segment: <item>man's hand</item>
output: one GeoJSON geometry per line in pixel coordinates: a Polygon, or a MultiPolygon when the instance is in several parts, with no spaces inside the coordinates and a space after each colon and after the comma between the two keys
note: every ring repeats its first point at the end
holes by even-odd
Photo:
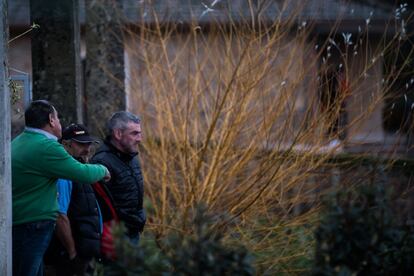
{"type": "Polygon", "coordinates": [[[60,213],[59,213],[56,221],[56,225],[55,232],[59,240],[67,251],[69,259],[73,259],[76,255],[77,254],[75,244],[72,233],[69,219],[66,214],[60,213]]]}
{"type": "Polygon", "coordinates": [[[109,182],[111,178],[111,176],[109,171],[106,167],[105,170],[106,168],[106,173],[103,179],[104,182],[109,182]]]}
{"type": "Polygon", "coordinates": [[[73,249],[70,253],[69,251],[68,254],[69,260],[73,260],[77,255],[77,253],[74,247],[73,249]]]}
{"type": "Polygon", "coordinates": [[[84,262],[80,259],[78,255],[77,254],[74,258],[69,260],[69,265],[71,269],[73,274],[78,275],[84,275],[85,273],[86,266],[84,262]]]}

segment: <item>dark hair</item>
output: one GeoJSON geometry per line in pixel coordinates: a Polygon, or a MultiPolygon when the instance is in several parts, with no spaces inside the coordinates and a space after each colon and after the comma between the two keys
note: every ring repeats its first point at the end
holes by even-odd
{"type": "Polygon", "coordinates": [[[25,125],[28,127],[38,128],[42,128],[47,124],[49,123],[49,115],[54,113],[55,109],[52,104],[45,100],[38,100],[31,102],[31,103],[25,112],[25,125]]]}
{"type": "Polygon", "coordinates": [[[107,123],[107,136],[112,136],[113,130],[116,129],[126,129],[129,122],[133,122],[137,124],[139,124],[141,121],[139,117],[129,112],[125,111],[120,111],[113,114],[107,123]]]}

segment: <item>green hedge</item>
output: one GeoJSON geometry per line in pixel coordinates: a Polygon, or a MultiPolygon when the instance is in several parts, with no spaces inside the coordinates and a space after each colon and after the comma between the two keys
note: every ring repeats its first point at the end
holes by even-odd
{"type": "Polygon", "coordinates": [[[414,275],[414,226],[408,224],[406,214],[398,214],[396,201],[391,188],[384,182],[379,181],[373,184],[367,184],[345,190],[340,190],[330,195],[325,203],[325,212],[315,233],[316,245],[313,275],[414,275]]]}
{"type": "Polygon", "coordinates": [[[153,237],[145,237],[141,240],[140,245],[133,245],[125,235],[125,229],[122,225],[115,229],[116,251],[116,260],[112,262],[107,262],[103,265],[97,265],[94,275],[254,275],[253,260],[251,256],[247,250],[241,246],[231,247],[223,243],[222,236],[218,230],[211,227],[215,220],[213,216],[207,213],[206,207],[200,205],[196,209],[192,217],[188,220],[183,219],[187,225],[191,226],[189,231],[183,232],[181,231],[173,232],[161,240],[157,240],[153,237]]]}

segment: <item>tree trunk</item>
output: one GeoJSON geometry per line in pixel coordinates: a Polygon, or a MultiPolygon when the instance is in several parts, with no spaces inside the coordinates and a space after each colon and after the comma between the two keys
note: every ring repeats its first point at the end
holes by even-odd
{"type": "Polygon", "coordinates": [[[122,8],[121,1],[101,0],[95,1],[86,1],[86,25],[85,36],[86,44],[86,74],[85,78],[86,112],[87,124],[91,132],[103,136],[105,123],[112,113],[117,111],[126,109],[126,97],[124,79],[125,79],[124,66],[124,49],[122,35],[122,24],[120,15],[122,8]]]}
{"type": "Polygon", "coordinates": [[[35,31],[32,40],[33,92],[33,99],[46,99],[51,101],[56,107],[60,115],[63,127],[72,122],[82,122],[82,110],[78,100],[82,98],[82,88],[80,58],[80,30],[78,16],[79,5],[78,0],[63,1],[49,0],[30,0],[30,7],[31,21],[41,26],[35,31]]]}

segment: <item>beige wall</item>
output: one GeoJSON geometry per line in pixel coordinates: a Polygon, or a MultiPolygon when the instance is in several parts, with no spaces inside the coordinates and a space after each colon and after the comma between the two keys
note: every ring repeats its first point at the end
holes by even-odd
{"type": "MultiPolygon", "coordinates": [[[[267,72],[260,85],[256,87],[254,93],[259,94],[266,90],[273,91],[266,94],[266,105],[274,105],[274,109],[295,110],[295,116],[289,116],[288,112],[273,114],[279,118],[275,123],[273,129],[276,134],[282,128],[287,135],[275,135],[273,142],[277,143],[276,139],[292,138],[304,119],[304,114],[312,115],[317,119],[318,108],[316,102],[318,85],[319,63],[317,53],[314,48],[314,44],[291,36],[286,36],[270,50],[276,52],[274,62],[267,72]],[[286,95],[288,100],[280,100],[286,95]]],[[[181,87],[184,94],[195,87],[187,86],[189,70],[195,70],[194,63],[200,64],[205,72],[205,77],[210,80],[215,78],[214,74],[227,72],[218,70],[216,66],[220,64],[220,60],[224,50],[229,47],[228,42],[213,39],[214,43],[209,44],[210,49],[202,48],[195,55],[191,53],[193,44],[187,44],[186,35],[178,35],[169,39],[166,48],[171,64],[181,63],[174,72],[174,83],[166,81],[169,77],[166,62],[154,59],[152,65],[159,68],[149,70],[144,63],[141,48],[144,44],[137,38],[130,38],[126,44],[128,107],[133,112],[147,115],[158,111],[151,105],[157,90],[172,90],[181,87]],[[159,87],[147,74],[157,72],[160,83],[159,87]],[[198,62],[188,62],[195,58],[198,62]],[[182,66],[187,62],[188,67],[182,66]],[[209,62],[205,61],[207,55],[209,62]]],[[[374,53],[361,53],[354,57],[350,57],[348,61],[348,78],[352,94],[346,101],[348,125],[346,144],[351,147],[358,146],[362,144],[381,143],[385,142],[385,136],[382,126],[382,60],[379,56],[373,63],[374,53]]],[[[318,124],[313,121],[314,127],[313,136],[303,139],[302,143],[329,143],[324,137],[325,130],[323,124],[318,124]]],[[[160,50],[160,45],[155,41],[150,42],[146,41],[145,47],[152,47],[152,51],[160,50]]],[[[236,57],[240,52],[240,45],[234,40],[232,54],[236,57]]],[[[204,87],[207,93],[212,93],[217,88],[217,84],[214,80],[209,87],[204,87]]],[[[177,102],[172,106],[178,109],[184,108],[177,99],[169,99],[177,102]]],[[[203,45],[204,40],[200,38],[195,44],[203,45]]],[[[150,120],[157,120],[155,114],[150,120]]],[[[201,84],[197,84],[199,89],[203,89],[201,84]]],[[[163,59],[161,50],[159,59],[163,59]]],[[[223,71],[227,67],[223,64],[223,71]]]]}
{"type": "MultiPolygon", "coordinates": [[[[9,44],[8,55],[10,68],[13,68],[27,73],[31,75],[32,70],[31,55],[31,39],[27,37],[21,37],[14,40],[9,44]]],[[[13,70],[11,70],[10,74],[14,74],[13,70]]]]}
{"type": "MultiPolygon", "coordinates": [[[[165,48],[172,68],[169,73],[166,59],[160,46],[156,39],[146,39],[144,43],[139,37],[128,38],[126,50],[128,106],[129,110],[137,113],[146,115],[146,120],[152,121],[151,125],[157,120],[155,112],[161,112],[153,106],[156,96],[165,93],[165,101],[171,101],[178,112],[185,107],[185,98],[188,93],[193,93],[197,94],[196,90],[213,95],[219,91],[222,84],[229,80],[247,41],[224,39],[211,35],[204,37],[199,36],[195,41],[189,43],[185,34],[169,37],[165,48]],[[152,60],[146,63],[142,47],[146,47],[146,51],[150,54],[152,60]],[[171,96],[177,88],[184,96],[180,99],[171,96]],[[200,70],[204,73],[194,74],[194,70],[200,70]]],[[[277,139],[289,140],[295,133],[303,119],[303,115],[311,103],[314,96],[316,81],[315,69],[317,65],[316,58],[313,48],[309,43],[301,39],[295,39],[285,33],[276,43],[271,43],[267,40],[253,43],[251,50],[244,62],[239,74],[244,81],[238,80],[234,89],[251,97],[246,108],[250,108],[253,118],[262,107],[269,113],[268,121],[272,120],[272,114],[278,119],[273,122],[272,132],[277,133],[272,142],[277,144],[277,139]],[[251,92],[247,92],[249,85],[255,86],[251,92]],[[260,75],[260,79],[258,85],[253,83],[260,75]]],[[[259,120],[248,118],[252,126],[264,123],[259,120]]],[[[213,110],[213,100],[209,103],[213,110]]]]}
{"type": "MultiPolygon", "coordinates": [[[[387,137],[382,128],[382,62],[380,57],[372,64],[373,53],[362,53],[357,57],[349,60],[349,78],[353,95],[347,100],[348,121],[350,125],[348,133],[348,142],[350,146],[366,143],[383,143],[387,137]],[[366,66],[366,62],[370,63],[365,75],[363,70],[366,66]]],[[[288,92],[293,101],[287,102],[293,105],[297,113],[292,120],[292,127],[298,127],[308,106],[312,104],[312,100],[317,90],[316,72],[318,71],[316,61],[316,52],[311,44],[285,37],[283,48],[277,47],[279,57],[272,68],[268,69],[268,75],[263,81],[263,86],[278,93],[283,93],[283,89],[289,89],[295,92],[288,92]],[[285,81],[284,88],[280,85],[285,81]]],[[[149,101],[142,103],[142,99],[150,100],[153,87],[153,83],[148,80],[145,67],[139,54],[139,41],[130,38],[126,44],[126,84],[128,96],[128,109],[137,113],[141,113],[143,109],[150,110],[149,101]],[[142,94],[147,94],[143,98],[142,94]]],[[[31,52],[30,37],[21,37],[10,44],[9,53],[10,75],[19,74],[14,69],[31,74],[31,52]]],[[[168,49],[170,57],[174,58],[176,54],[182,55],[184,60],[192,57],[186,56],[185,41],[182,37],[178,37],[168,42],[168,49]]],[[[21,125],[23,121],[22,113],[23,107],[21,101],[13,107],[13,125],[21,125]]],[[[203,50],[197,57],[201,63],[206,50],[203,50]]],[[[176,77],[178,81],[185,82],[186,78],[176,77]]],[[[210,55],[210,58],[220,59],[220,56],[210,55]]],[[[206,70],[213,71],[212,67],[207,65],[206,70]]],[[[216,47],[223,47],[217,42],[216,47]]],[[[212,50],[210,54],[216,52],[212,50]]]]}

